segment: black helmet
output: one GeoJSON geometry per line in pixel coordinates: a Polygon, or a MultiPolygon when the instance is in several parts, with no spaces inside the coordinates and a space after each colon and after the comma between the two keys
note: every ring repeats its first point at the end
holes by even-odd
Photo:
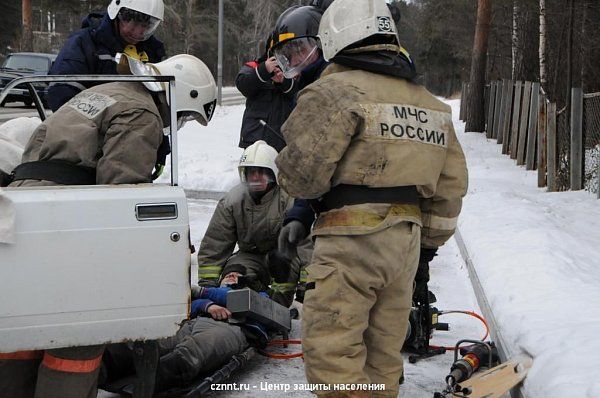
{"type": "Polygon", "coordinates": [[[314,6],[320,9],[324,12],[331,4],[334,0],[311,0],[311,1],[309,4],[309,5],[314,6]]]}
{"type": "Polygon", "coordinates": [[[271,48],[275,47],[284,42],[291,39],[295,39],[303,37],[316,37],[318,34],[319,25],[322,15],[322,10],[316,7],[310,5],[308,6],[294,6],[289,8],[282,13],[277,20],[273,34],[273,38],[271,48]]]}
{"type": "Polygon", "coordinates": [[[392,3],[387,3],[387,5],[392,15],[392,18],[395,24],[399,24],[401,19],[401,12],[399,6],[400,5],[396,2],[392,3]]]}

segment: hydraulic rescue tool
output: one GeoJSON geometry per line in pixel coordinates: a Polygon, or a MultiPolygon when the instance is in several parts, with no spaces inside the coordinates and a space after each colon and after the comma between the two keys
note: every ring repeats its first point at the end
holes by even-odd
{"type": "Polygon", "coordinates": [[[403,350],[416,354],[409,356],[409,363],[415,363],[421,359],[445,353],[446,349],[443,347],[430,347],[429,343],[433,330],[441,330],[445,331],[449,330],[449,325],[438,321],[438,316],[442,313],[430,304],[437,302],[434,294],[428,290],[426,281],[424,287],[416,288],[413,297],[412,306],[409,318],[409,322],[406,339],[403,346],[403,350]]]}
{"type": "Polygon", "coordinates": [[[460,340],[455,347],[454,361],[451,367],[450,372],[445,378],[447,386],[443,392],[435,392],[434,398],[454,397],[471,398],[500,398],[509,390],[523,380],[532,364],[532,359],[524,355],[515,356],[498,365],[499,358],[497,350],[493,343],[474,340],[460,340]],[[465,342],[474,344],[459,349],[460,345],[465,342]],[[459,360],[458,355],[459,350],[463,356],[459,360]]]}
{"type": "Polygon", "coordinates": [[[457,384],[469,378],[478,370],[483,366],[490,368],[498,361],[498,357],[496,349],[492,342],[488,343],[474,340],[460,340],[455,347],[454,361],[451,367],[450,373],[446,378],[447,387],[453,388],[457,384]],[[460,349],[460,353],[464,356],[458,360],[458,354],[460,345],[465,342],[472,343],[473,345],[460,349]]]}

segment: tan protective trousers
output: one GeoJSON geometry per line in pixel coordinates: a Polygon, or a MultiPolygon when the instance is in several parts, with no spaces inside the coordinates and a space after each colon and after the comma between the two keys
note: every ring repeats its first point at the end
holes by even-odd
{"type": "Polygon", "coordinates": [[[316,237],[315,248],[311,264],[307,267],[309,283],[315,281],[315,288],[306,292],[303,310],[302,334],[305,365],[308,382],[312,384],[327,384],[332,386],[330,391],[314,391],[320,396],[378,396],[397,396],[403,368],[401,348],[405,339],[411,303],[413,281],[418,265],[420,242],[420,225],[409,222],[401,222],[383,230],[365,235],[320,235],[316,237]],[[334,393],[332,384],[385,384],[385,391],[356,391],[352,394],[334,393]]]}

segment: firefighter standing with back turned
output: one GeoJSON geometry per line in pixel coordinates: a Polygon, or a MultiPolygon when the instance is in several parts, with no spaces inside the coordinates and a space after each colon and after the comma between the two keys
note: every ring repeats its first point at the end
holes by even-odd
{"type": "Polygon", "coordinates": [[[465,158],[454,132],[450,108],[413,81],[414,73],[406,56],[402,54],[395,26],[384,0],[335,0],[325,12],[320,23],[319,36],[325,59],[331,62],[319,79],[300,93],[297,106],[282,129],[288,145],[277,158],[280,185],[293,197],[311,199],[319,214],[312,231],[315,247],[311,263],[307,269],[309,283],[305,297],[302,330],[307,382],[316,384],[353,383],[344,391],[316,390],[317,395],[333,397],[397,397],[402,370],[401,348],[406,333],[414,279],[419,259],[420,248],[435,249],[443,244],[454,232],[467,186],[467,172],[465,158]],[[369,391],[369,384],[385,384],[385,391],[369,391]]]}

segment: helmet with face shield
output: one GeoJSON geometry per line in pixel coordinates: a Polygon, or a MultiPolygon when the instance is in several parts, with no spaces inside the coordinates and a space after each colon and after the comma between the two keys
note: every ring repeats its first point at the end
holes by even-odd
{"type": "Polygon", "coordinates": [[[327,9],[323,15],[318,34],[323,52],[323,57],[328,61],[344,50],[365,43],[368,38],[373,43],[389,44],[391,48],[396,48],[398,52],[402,51],[399,40],[396,26],[389,7],[384,0],[335,0],[327,9]]]}
{"type": "Polygon", "coordinates": [[[145,41],[153,34],[160,23],[164,18],[164,5],[163,0],[112,0],[107,9],[110,19],[114,20],[116,19],[122,24],[128,28],[127,30],[130,34],[135,36],[135,41],[145,41]]]}
{"type": "Polygon", "coordinates": [[[282,13],[276,23],[272,44],[271,51],[275,56],[282,72],[286,78],[292,78],[300,73],[307,67],[319,59],[320,55],[319,45],[317,37],[322,10],[313,6],[293,6],[282,13]]]}
{"type": "MultiPolygon", "coordinates": [[[[186,121],[196,120],[203,125],[207,125],[213,114],[216,104],[217,88],[213,77],[207,66],[199,59],[191,55],[185,54],[176,55],[156,64],[144,63],[122,54],[117,54],[119,73],[129,73],[140,76],[154,76],[159,75],[175,77],[176,91],[176,103],[179,129],[186,121]]],[[[143,82],[147,89],[153,92],[162,92],[167,90],[168,82],[143,82]]]]}
{"type": "Polygon", "coordinates": [[[259,140],[246,148],[241,157],[238,165],[238,169],[241,181],[247,185],[250,192],[262,193],[266,192],[277,183],[277,177],[278,169],[275,163],[275,159],[278,154],[274,148],[268,145],[265,141],[259,140]]]}

